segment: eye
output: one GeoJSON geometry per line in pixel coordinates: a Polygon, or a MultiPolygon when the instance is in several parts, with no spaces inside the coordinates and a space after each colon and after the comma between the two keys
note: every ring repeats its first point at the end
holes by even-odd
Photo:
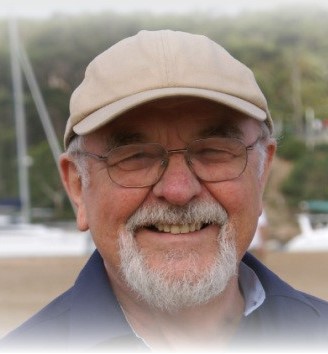
{"type": "Polygon", "coordinates": [[[108,163],[110,167],[116,167],[126,171],[131,171],[149,168],[154,165],[157,161],[161,161],[161,153],[157,147],[150,144],[145,146],[139,145],[133,145],[123,146],[112,151],[108,157],[108,163]]]}
{"type": "Polygon", "coordinates": [[[239,140],[230,138],[208,138],[206,139],[195,140],[190,146],[189,151],[192,159],[197,161],[203,164],[229,163],[240,157],[244,155],[244,146],[239,140]]]}
{"type": "Polygon", "coordinates": [[[200,160],[205,163],[220,163],[229,161],[235,157],[236,156],[234,152],[230,150],[221,148],[210,147],[206,147],[193,153],[195,158],[200,160]]]}

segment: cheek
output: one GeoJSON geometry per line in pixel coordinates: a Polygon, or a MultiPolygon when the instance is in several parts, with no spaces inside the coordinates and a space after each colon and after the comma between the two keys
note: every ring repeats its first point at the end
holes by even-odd
{"type": "Polygon", "coordinates": [[[115,266],[119,265],[118,252],[118,234],[130,216],[136,211],[147,195],[147,189],[128,189],[117,186],[111,186],[111,188],[102,188],[101,190],[93,191],[91,190],[88,197],[87,214],[89,228],[95,244],[97,248],[108,265],[115,266]]]}
{"type": "Polygon", "coordinates": [[[208,189],[214,198],[220,203],[221,203],[228,213],[230,218],[236,215],[254,215],[258,216],[258,211],[260,206],[261,196],[261,190],[259,180],[255,178],[251,180],[244,178],[240,178],[237,180],[217,183],[217,184],[208,185],[208,189]]]}
{"type": "Polygon", "coordinates": [[[254,235],[259,214],[261,210],[261,196],[260,187],[258,179],[250,179],[245,177],[244,177],[234,181],[220,183],[208,187],[213,197],[224,207],[228,214],[229,220],[236,231],[236,245],[239,258],[241,258],[246,251],[254,235]]]}

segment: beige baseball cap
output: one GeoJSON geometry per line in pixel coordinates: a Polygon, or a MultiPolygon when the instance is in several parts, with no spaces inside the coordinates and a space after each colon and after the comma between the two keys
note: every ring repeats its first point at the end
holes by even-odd
{"type": "Polygon", "coordinates": [[[165,97],[182,96],[192,96],[211,100],[230,107],[260,121],[265,121],[272,132],[273,125],[266,100],[257,83],[251,70],[234,58],[222,47],[205,36],[168,30],[158,31],[141,31],[136,35],[125,39],[117,43],[96,57],[88,66],[85,73],[85,78],[72,94],[70,102],[70,116],[67,123],[64,139],[65,148],[74,135],[83,135],[93,132],[129,110],[139,105],[165,97]]]}

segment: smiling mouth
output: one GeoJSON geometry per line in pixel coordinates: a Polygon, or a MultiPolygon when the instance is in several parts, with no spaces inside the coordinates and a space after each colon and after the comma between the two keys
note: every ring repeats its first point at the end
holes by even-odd
{"type": "Polygon", "coordinates": [[[209,225],[210,224],[196,223],[192,223],[190,224],[184,224],[180,225],[170,224],[155,224],[148,227],[147,228],[153,231],[158,232],[164,233],[179,234],[185,234],[201,230],[202,229],[209,225]]]}

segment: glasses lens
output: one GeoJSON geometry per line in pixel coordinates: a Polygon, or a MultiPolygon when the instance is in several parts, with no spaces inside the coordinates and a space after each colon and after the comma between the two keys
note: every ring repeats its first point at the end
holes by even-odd
{"type": "Polygon", "coordinates": [[[130,145],[122,146],[112,150],[108,156],[107,162],[109,167],[108,170],[110,178],[116,183],[122,186],[131,187],[142,187],[154,184],[160,176],[164,168],[162,162],[165,158],[166,152],[162,146],[158,144],[136,144],[134,145],[130,145]]]}
{"type": "Polygon", "coordinates": [[[216,182],[234,179],[241,175],[245,168],[247,163],[247,154],[245,145],[240,140],[229,138],[207,138],[209,139],[197,140],[192,143],[188,149],[193,170],[200,179],[210,182],[216,182]]]}

